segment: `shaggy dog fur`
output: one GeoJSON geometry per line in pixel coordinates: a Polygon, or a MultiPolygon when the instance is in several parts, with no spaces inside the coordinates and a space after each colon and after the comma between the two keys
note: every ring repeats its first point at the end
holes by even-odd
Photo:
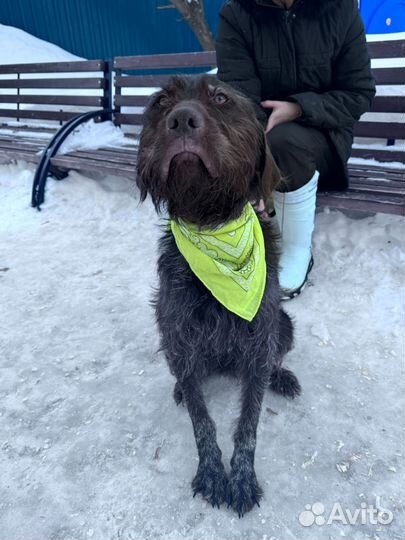
{"type": "MultiPolygon", "coordinates": [[[[281,308],[277,266],[277,253],[270,229],[263,226],[267,260],[267,279],[262,305],[251,323],[230,312],[217,301],[193,273],[178,249],[171,233],[167,230],[161,239],[158,269],[160,283],[155,300],[156,315],[161,337],[161,348],[165,353],[170,370],[177,380],[174,390],[174,398],[177,404],[185,402],[191,418],[199,457],[198,469],[192,484],[194,495],[199,493],[214,506],[226,502],[241,516],[259,503],[262,493],[255,474],[254,461],[257,428],[264,392],[268,388],[292,398],[300,392],[300,386],[294,374],[281,366],[283,357],[292,348],[293,332],[291,320],[281,308]],[[229,476],[221,460],[221,452],[216,440],[216,429],[205,404],[201,387],[202,381],[215,372],[225,372],[235,375],[242,383],[241,411],[234,436],[234,449],[229,476]]],[[[154,95],[145,113],[143,129],[140,140],[137,183],[143,200],[150,195],[157,209],[165,208],[173,220],[179,218],[203,227],[213,227],[239,216],[246,202],[258,197],[267,198],[279,179],[279,173],[267,149],[263,129],[256,120],[250,101],[213,76],[205,75],[201,77],[173,78],[167,86],[154,95]]]]}

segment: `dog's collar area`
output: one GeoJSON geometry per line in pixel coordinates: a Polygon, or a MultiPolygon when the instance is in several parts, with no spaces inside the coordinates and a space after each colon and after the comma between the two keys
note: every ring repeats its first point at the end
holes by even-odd
{"type": "Polygon", "coordinates": [[[170,220],[170,227],[178,248],[188,263],[193,272],[223,306],[240,317],[249,321],[253,320],[260,306],[263,297],[266,279],[266,268],[263,233],[260,224],[251,204],[247,203],[240,217],[213,229],[206,229],[200,230],[198,226],[181,221],[170,220]]]}

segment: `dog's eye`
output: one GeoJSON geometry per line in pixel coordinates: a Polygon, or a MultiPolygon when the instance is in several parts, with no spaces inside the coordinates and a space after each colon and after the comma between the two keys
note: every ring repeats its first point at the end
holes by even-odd
{"type": "Polygon", "coordinates": [[[169,98],[165,95],[161,95],[157,100],[156,102],[159,106],[164,107],[168,105],[169,103],[169,98]]]}
{"type": "Polygon", "coordinates": [[[223,93],[219,92],[214,96],[214,100],[216,104],[221,105],[227,102],[228,101],[228,97],[223,93]]]}

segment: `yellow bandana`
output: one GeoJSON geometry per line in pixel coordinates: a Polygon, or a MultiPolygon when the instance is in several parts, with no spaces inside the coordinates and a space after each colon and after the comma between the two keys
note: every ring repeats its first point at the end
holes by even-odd
{"type": "Polygon", "coordinates": [[[178,248],[188,263],[192,271],[210,291],[217,300],[230,311],[244,319],[252,321],[260,306],[263,296],[266,280],[266,265],[263,233],[258,219],[250,203],[244,207],[242,214],[239,218],[213,230],[201,230],[195,225],[183,222],[171,220],[170,225],[178,248]]]}

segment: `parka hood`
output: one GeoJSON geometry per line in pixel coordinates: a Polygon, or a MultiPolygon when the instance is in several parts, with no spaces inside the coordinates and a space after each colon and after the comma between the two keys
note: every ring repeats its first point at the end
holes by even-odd
{"type": "MultiPolygon", "coordinates": [[[[294,7],[296,12],[308,17],[317,18],[334,9],[340,4],[342,0],[295,0],[294,7]]],[[[275,15],[280,8],[271,2],[271,0],[260,0],[261,4],[259,4],[254,0],[231,0],[235,3],[241,6],[247,11],[253,15],[259,15],[261,16],[266,15],[270,16],[273,14],[275,15]]]]}

